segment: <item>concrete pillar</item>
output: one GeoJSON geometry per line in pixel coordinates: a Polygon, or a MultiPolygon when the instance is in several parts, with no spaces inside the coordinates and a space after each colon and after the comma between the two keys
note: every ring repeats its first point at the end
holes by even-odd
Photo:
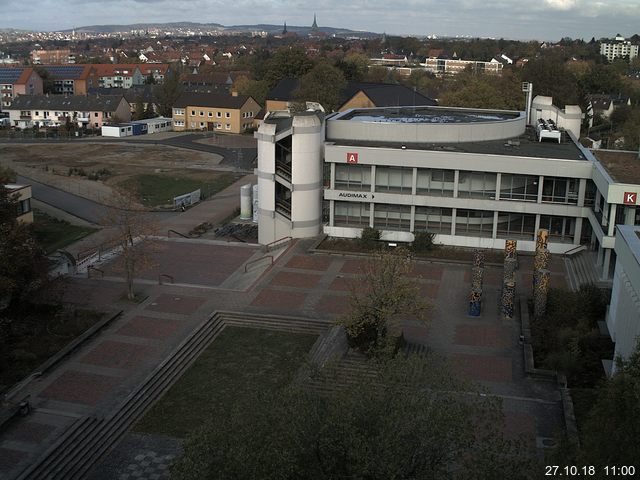
{"type": "MultiPolygon", "coordinates": [[[[496,180],[496,185],[495,200],[499,200],[500,199],[501,181],[501,173],[497,173],[496,180]]],[[[495,238],[495,237],[496,236],[492,237],[495,238]]]]}
{"type": "Polygon", "coordinates": [[[481,250],[475,250],[474,253],[474,257],[473,264],[474,268],[477,268],[484,269],[485,256],[483,251],[481,250]]]}
{"type": "Polygon", "coordinates": [[[454,236],[455,236],[456,226],[457,210],[456,208],[452,208],[452,216],[451,231],[451,235],[454,236]]]}
{"type": "MultiPolygon", "coordinates": [[[[540,228],[540,222],[541,216],[540,214],[536,214],[535,218],[534,231],[535,232],[538,232],[540,228]]],[[[535,239],[536,234],[534,233],[534,241],[535,239]]]]}
{"type": "Polygon", "coordinates": [[[371,202],[370,205],[370,214],[369,225],[372,229],[374,226],[374,215],[375,203],[371,202]]]}
{"type": "Polygon", "coordinates": [[[336,163],[330,163],[330,189],[334,190],[335,188],[336,167],[336,163]]]}
{"type": "Polygon", "coordinates": [[[542,175],[539,176],[538,186],[537,203],[542,203],[542,199],[543,187],[544,176],[542,175]]]}
{"type": "Polygon", "coordinates": [[[505,250],[504,252],[505,260],[510,259],[517,260],[517,240],[509,239],[505,241],[505,250]]]}
{"type": "MultiPolygon", "coordinates": [[[[475,266],[472,270],[471,285],[469,312],[469,316],[479,316],[481,312],[483,277],[484,268],[475,266]]],[[[484,264],[483,254],[479,251],[478,254],[474,255],[474,264],[484,264]]]]}
{"type": "MultiPolygon", "coordinates": [[[[411,207],[410,218],[410,232],[414,232],[415,230],[415,205],[412,205],[411,207]]],[[[415,188],[415,183],[414,186],[415,188]]]]}
{"type": "Polygon", "coordinates": [[[607,248],[605,249],[604,250],[604,257],[601,276],[601,280],[606,281],[609,279],[609,274],[611,255],[611,249],[607,248]]]}
{"type": "Polygon", "coordinates": [[[496,239],[497,237],[497,229],[498,225],[499,213],[498,211],[494,211],[493,225],[492,232],[492,239],[496,239]]]}
{"type": "Polygon", "coordinates": [[[586,190],[587,180],[585,179],[580,179],[579,181],[578,194],[578,201],[577,205],[581,207],[584,206],[585,202],[586,190]]]}
{"type": "Polygon", "coordinates": [[[376,176],[376,165],[371,165],[371,185],[370,192],[374,193],[375,192],[376,176]]]}
{"type": "Polygon", "coordinates": [[[335,205],[334,200],[330,200],[329,203],[329,225],[334,227],[335,223],[335,205]]]}
{"type": "Polygon", "coordinates": [[[600,191],[596,188],[595,196],[594,201],[594,210],[595,212],[599,212],[600,210],[600,206],[599,208],[600,203],[601,195],[600,191]]]}
{"type": "Polygon", "coordinates": [[[414,195],[414,197],[417,193],[417,171],[418,171],[417,167],[414,167],[412,170],[412,195],[414,195]]]}
{"type": "Polygon", "coordinates": [[[608,236],[613,236],[615,233],[615,223],[617,211],[617,204],[613,203],[610,207],[609,221],[608,228],[608,236]]]}
{"type": "Polygon", "coordinates": [[[453,197],[456,198],[458,197],[459,185],[459,170],[455,170],[454,173],[454,184],[453,197]]]}
{"type": "Polygon", "coordinates": [[[583,219],[582,217],[577,217],[575,220],[575,229],[573,243],[575,245],[579,245],[581,242],[583,219]]]}
{"type": "Polygon", "coordinates": [[[624,224],[627,225],[634,225],[635,221],[636,207],[631,206],[627,206],[625,207],[625,211],[624,224]]]}
{"type": "Polygon", "coordinates": [[[599,246],[598,244],[597,260],[597,264],[600,268],[603,264],[604,250],[601,244],[599,246]]]}

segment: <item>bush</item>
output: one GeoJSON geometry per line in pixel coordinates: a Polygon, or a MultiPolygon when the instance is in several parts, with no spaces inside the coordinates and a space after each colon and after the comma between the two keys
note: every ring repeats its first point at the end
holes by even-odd
{"type": "Polygon", "coordinates": [[[375,228],[369,227],[365,227],[362,231],[360,239],[360,242],[363,248],[370,249],[374,249],[378,248],[378,243],[381,237],[381,232],[375,228]]]}
{"type": "Polygon", "coordinates": [[[430,251],[435,247],[434,243],[435,233],[426,232],[418,232],[414,234],[414,240],[411,246],[411,250],[415,253],[424,253],[430,251]]]}

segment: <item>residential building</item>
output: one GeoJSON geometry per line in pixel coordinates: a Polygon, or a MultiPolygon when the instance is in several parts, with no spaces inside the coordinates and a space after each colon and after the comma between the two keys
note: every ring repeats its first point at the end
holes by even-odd
{"type": "MultiPolygon", "coordinates": [[[[436,105],[435,100],[425,96],[406,86],[394,84],[384,84],[357,82],[349,82],[341,93],[341,105],[337,111],[344,111],[351,108],[383,107],[423,105],[423,106],[436,105]]],[[[299,80],[292,78],[284,78],[267,95],[265,108],[267,112],[278,110],[286,110],[299,101],[296,97],[296,91],[299,85],[299,80]]]]}
{"type": "Polygon", "coordinates": [[[33,223],[34,218],[31,206],[32,191],[30,185],[7,184],[5,187],[9,191],[11,195],[16,195],[17,210],[16,217],[19,222],[26,223],[33,223]]]}
{"type": "Polygon", "coordinates": [[[604,118],[609,118],[615,109],[621,106],[631,106],[631,101],[630,97],[619,95],[613,95],[600,94],[596,95],[587,95],[587,113],[589,120],[589,126],[593,127],[593,117],[598,114],[604,118]]]}
{"type": "Polygon", "coordinates": [[[434,107],[397,107],[390,108],[354,109],[324,117],[320,112],[305,112],[301,120],[286,112],[274,112],[266,116],[258,131],[259,243],[266,243],[286,236],[301,237],[324,233],[333,237],[357,238],[365,226],[381,230],[383,240],[393,242],[412,242],[415,232],[426,231],[435,233],[435,242],[458,247],[504,249],[505,239],[517,239],[519,251],[535,251],[535,233],[541,228],[549,229],[549,250],[560,255],[579,246],[587,250],[602,282],[610,279],[615,259],[614,245],[616,224],[640,225],[640,210],[637,199],[640,192],[640,168],[622,158],[600,158],[578,143],[576,134],[532,113],[529,126],[524,112],[434,107]]]}
{"type": "Polygon", "coordinates": [[[488,61],[465,60],[456,58],[426,58],[425,61],[420,63],[426,70],[439,76],[454,75],[469,69],[477,73],[483,73],[495,75],[501,75],[504,64],[495,59],[488,61]]]}
{"type": "Polygon", "coordinates": [[[10,107],[14,99],[19,95],[39,95],[43,93],[43,83],[42,79],[34,69],[29,67],[20,68],[12,67],[0,67],[0,111],[4,111],[10,107]]]}
{"type": "Polygon", "coordinates": [[[48,73],[51,81],[53,93],[57,94],[80,95],[87,95],[89,88],[98,86],[97,80],[93,75],[93,65],[44,65],[37,67],[48,73]]]}
{"type": "Polygon", "coordinates": [[[82,128],[98,129],[104,124],[131,121],[130,106],[123,96],[100,95],[96,96],[84,95],[67,96],[59,95],[40,95],[36,96],[22,95],[15,99],[9,110],[11,125],[20,128],[43,127],[48,126],[53,127],[73,123],[82,128]]]}
{"type": "Polygon", "coordinates": [[[603,55],[611,62],[616,58],[622,58],[626,57],[630,60],[638,56],[639,46],[631,43],[619,34],[617,34],[614,40],[600,43],[600,54],[603,55]]]}
{"type": "Polygon", "coordinates": [[[39,65],[44,64],[74,64],[76,59],[74,54],[68,49],[49,49],[51,50],[40,49],[34,50],[30,52],[31,62],[33,64],[39,65]]]}
{"type": "Polygon", "coordinates": [[[173,121],[173,127],[174,131],[197,130],[219,131],[229,133],[242,133],[253,128],[253,120],[260,110],[260,106],[252,97],[244,95],[211,93],[183,93],[174,104],[172,117],[173,121]]]}
{"type": "MultiPolygon", "coordinates": [[[[606,320],[607,328],[612,340],[615,344],[614,358],[628,359],[635,349],[637,342],[640,338],[640,227],[629,225],[618,225],[616,234],[615,245],[616,261],[610,303],[607,313],[606,320]]],[[[615,372],[615,362],[612,368],[615,372]]]]}
{"type": "Polygon", "coordinates": [[[169,64],[93,64],[93,74],[97,79],[96,87],[105,88],[122,88],[127,89],[148,83],[149,78],[153,78],[153,82],[159,84],[163,83],[166,76],[170,70],[169,64]]]}

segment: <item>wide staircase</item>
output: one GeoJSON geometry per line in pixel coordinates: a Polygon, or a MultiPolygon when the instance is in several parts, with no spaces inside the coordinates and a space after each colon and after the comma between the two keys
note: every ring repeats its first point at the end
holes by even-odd
{"type": "Polygon", "coordinates": [[[593,284],[597,286],[606,286],[607,282],[600,281],[600,275],[596,266],[597,256],[594,252],[582,251],[573,255],[565,256],[564,260],[567,273],[568,286],[573,291],[578,291],[583,285],[593,284]]]}

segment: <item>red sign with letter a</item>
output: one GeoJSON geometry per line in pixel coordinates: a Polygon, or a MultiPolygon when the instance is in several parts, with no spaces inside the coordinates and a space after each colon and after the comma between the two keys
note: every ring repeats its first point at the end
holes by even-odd
{"type": "Polygon", "coordinates": [[[625,192],[624,195],[624,204],[627,205],[636,205],[637,201],[637,193],[635,192],[625,192]]]}
{"type": "Polygon", "coordinates": [[[347,163],[352,164],[357,164],[358,162],[358,153],[347,153],[347,163]]]}

